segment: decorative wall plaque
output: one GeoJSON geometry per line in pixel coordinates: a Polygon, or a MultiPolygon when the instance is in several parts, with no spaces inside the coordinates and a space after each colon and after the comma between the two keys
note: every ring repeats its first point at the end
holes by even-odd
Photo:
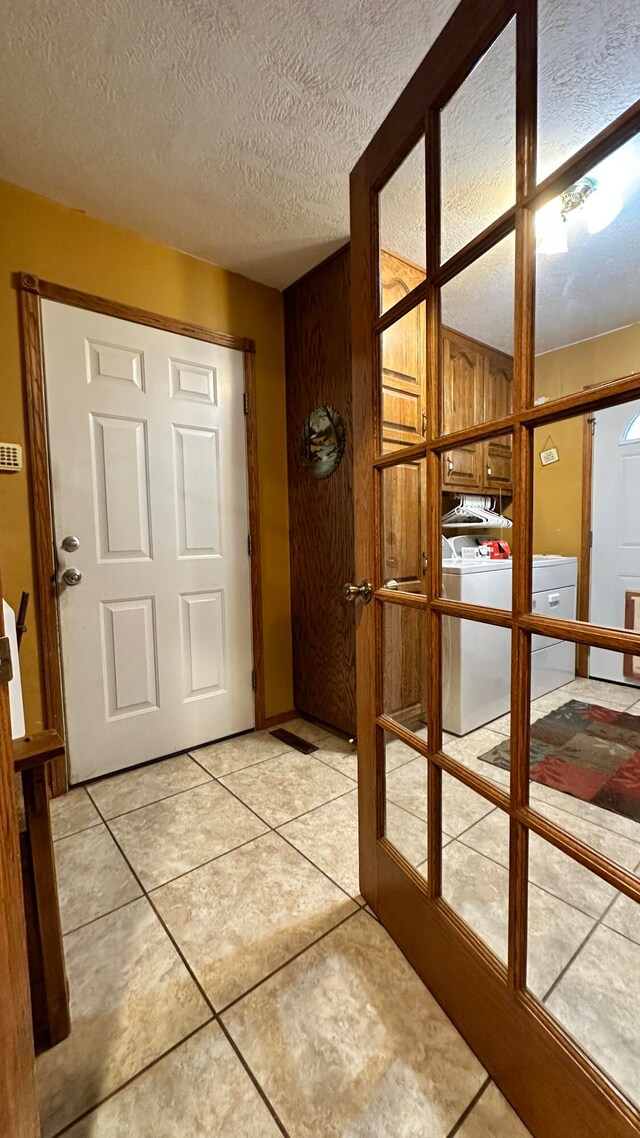
{"type": "Polygon", "coordinates": [[[338,468],[343,457],[346,438],[345,426],[340,413],[330,406],[320,406],[312,411],[304,423],[301,436],[300,453],[301,462],[311,476],[319,480],[327,478],[338,468]]]}

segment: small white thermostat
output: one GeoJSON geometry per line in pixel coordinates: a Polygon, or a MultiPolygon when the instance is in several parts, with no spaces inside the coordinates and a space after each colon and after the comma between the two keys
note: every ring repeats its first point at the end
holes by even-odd
{"type": "Polygon", "coordinates": [[[16,472],[22,470],[23,464],[22,447],[18,444],[12,443],[0,442],[0,472],[16,472]]]}

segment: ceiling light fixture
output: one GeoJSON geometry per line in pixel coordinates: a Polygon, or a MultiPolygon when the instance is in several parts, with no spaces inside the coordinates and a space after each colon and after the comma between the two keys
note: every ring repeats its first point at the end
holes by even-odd
{"type": "Polygon", "coordinates": [[[568,218],[577,211],[581,209],[589,234],[599,233],[610,224],[622,209],[623,199],[616,189],[611,187],[603,192],[594,179],[585,176],[569,187],[560,195],[538,210],[536,216],[536,229],[538,237],[538,253],[551,255],[568,252],[568,218]]]}

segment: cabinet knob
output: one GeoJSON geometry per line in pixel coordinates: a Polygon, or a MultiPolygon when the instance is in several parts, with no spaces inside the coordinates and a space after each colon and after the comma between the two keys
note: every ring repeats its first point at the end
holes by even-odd
{"type": "Polygon", "coordinates": [[[447,469],[449,473],[451,473],[453,469],[454,463],[453,465],[453,461],[451,458],[447,458],[447,469]]]}
{"type": "Polygon", "coordinates": [[[486,469],[487,477],[490,477],[492,474],[492,468],[489,466],[487,466],[486,469]]]}

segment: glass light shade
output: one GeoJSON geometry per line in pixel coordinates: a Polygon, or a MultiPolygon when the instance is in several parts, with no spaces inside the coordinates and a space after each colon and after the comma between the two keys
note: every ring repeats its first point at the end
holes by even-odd
{"type": "Polygon", "coordinates": [[[592,235],[602,231],[611,223],[620,212],[623,206],[623,199],[615,190],[597,187],[582,206],[588,231],[592,235]]]}
{"type": "Polygon", "coordinates": [[[555,198],[540,209],[536,215],[536,229],[538,240],[538,251],[541,254],[553,255],[568,252],[567,223],[561,211],[561,198],[555,198]]]}

